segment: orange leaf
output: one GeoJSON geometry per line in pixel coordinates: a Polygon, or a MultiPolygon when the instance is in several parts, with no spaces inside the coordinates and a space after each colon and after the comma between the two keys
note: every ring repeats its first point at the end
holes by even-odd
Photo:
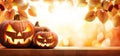
{"type": "Polygon", "coordinates": [[[12,3],[9,3],[8,6],[5,7],[9,10],[12,9],[13,6],[12,3]]]}
{"type": "Polygon", "coordinates": [[[112,10],[113,5],[111,1],[110,2],[106,1],[103,1],[102,4],[103,9],[108,10],[108,11],[112,10]]]}
{"type": "Polygon", "coordinates": [[[111,11],[109,12],[111,16],[115,16],[117,14],[118,10],[117,9],[113,7],[111,11]]]}
{"type": "Polygon", "coordinates": [[[78,5],[81,6],[86,6],[88,3],[87,4],[86,0],[78,0],[78,5]]]}
{"type": "Polygon", "coordinates": [[[6,11],[5,15],[7,18],[8,19],[13,19],[15,14],[15,10],[13,9],[6,11]]]}
{"type": "Polygon", "coordinates": [[[95,7],[99,7],[101,5],[101,1],[99,0],[89,0],[89,5],[95,7]]]}
{"type": "Polygon", "coordinates": [[[23,0],[13,0],[14,3],[19,4],[23,2],[23,0]]]}
{"type": "Polygon", "coordinates": [[[102,9],[98,9],[100,10],[97,10],[97,16],[102,23],[105,23],[107,20],[109,16],[108,15],[106,11],[102,9]]]}
{"type": "Polygon", "coordinates": [[[32,16],[37,16],[36,13],[35,9],[32,5],[28,10],[28,13],[32,16]]]}
{"type": "Polygon", "coordinates": [[[26,13],[27,12],[25,12],[22,10],[18,10],[19,15],[20,13],[20,18],[25,19],[29,18],[28,17],[26,13]]]}
{"type": "Polygon", "coordinates": [[[23,10],[27,9],[29,4],[27,3],[28,4],[18,5],[18,10],[23,10]]]}
{"type": "Polygon", "coordinates": [[[89,11],[86,16],[85,19],[85,20],[90,21],[90,22],[94,20],[96,16],[95,11],[89,11]]]}

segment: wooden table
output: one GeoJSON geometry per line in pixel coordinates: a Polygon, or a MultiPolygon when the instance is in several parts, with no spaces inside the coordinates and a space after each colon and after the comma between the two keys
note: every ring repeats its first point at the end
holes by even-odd
{"type": "Polygon", "coordinates": [[[0,51],[0,56],[120,56],[120,47],[111,47],[103,48],[89,47],[57,47],[53,49],[34,49],[30,48],[24,49],[18,49],[12,48],[14,49],[8,48],[1,48],[0,51]]]}

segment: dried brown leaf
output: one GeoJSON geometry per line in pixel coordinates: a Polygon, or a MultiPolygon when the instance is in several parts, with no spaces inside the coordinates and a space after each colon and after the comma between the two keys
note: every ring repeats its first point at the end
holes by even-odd
{"type": "Polygon", "coordinates": [[[117,14],[118,10],[117,9],[113,7],[111,11],[109,12],[111,16],[115,16],[117,14]]]}
{"type": "Polygon", "coordinates": [[[99,9],[99,11],[98,9],[96,13],[97,15],[97,16],[102,23],[105,23],[107,20],[109,16],[108,15],[107,11],[103,10],[104,9],[99,9]]]}
{"type": "Polygon", "coordinates": [[[104,1],[103,0],[102,5],[103,9],[108,10],[108,11],[112,10],[113,5],[112,2],[104,1]]]}
{"type": "Polygon", "coordinates": [[[86,16],[85,19],[85,20],[90,22],[94,20],[96,16],[96,12],[94,11],[89,11],[86,16]]]}

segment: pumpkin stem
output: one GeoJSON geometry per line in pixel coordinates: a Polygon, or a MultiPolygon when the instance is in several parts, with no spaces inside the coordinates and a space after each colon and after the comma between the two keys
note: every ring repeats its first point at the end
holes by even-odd
{"type": "Polygon", "coordinates": [[[20,16],[21,15],[17,14],[14,16],[14,20],[20,20],[20,16]]]}
{"type": "Polygon", "coordinates": [[[38,27],[40,26],[38,20],[35,24],[35,26],[39,26],[38,27]]]}

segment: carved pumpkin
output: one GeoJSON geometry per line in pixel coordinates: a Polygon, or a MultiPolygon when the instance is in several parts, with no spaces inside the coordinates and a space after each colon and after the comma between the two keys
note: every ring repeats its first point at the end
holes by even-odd
{"type": "Polygon", "coordinates": [[[35,29],[35,33],[39,32],[43,32],[41,31],[45,32],[49,32],[51,30],[46,27],[41,27],[39,26],[39,22],[37,21],[34,28],[35,29]]]}
{"type": "Polygon", "coordinates": [[[34,44],[34,48],[35,47],[43,49],[46,48],[46,49],[53,48],[57,45],[58,41],[58,38],[56,34],[52,32],[37,32],[34,37],[33,40],[34,44]]]}
{"type": "Polygon", "coordinates": [[[15,15],[14,20],[7,20],[1,23],[1,25],[0,29],[1,27],[0,32],[0,38],[1,44],[5,46],[6,47],[11,47],[9,48],[13,47],[17,48],[18,47],[25,47],[29,46],[32,41],[32,39],[34,35],[34,27],[33,26],[29,21],[25,20],[20,20],[19,15],[15,15]]]}

